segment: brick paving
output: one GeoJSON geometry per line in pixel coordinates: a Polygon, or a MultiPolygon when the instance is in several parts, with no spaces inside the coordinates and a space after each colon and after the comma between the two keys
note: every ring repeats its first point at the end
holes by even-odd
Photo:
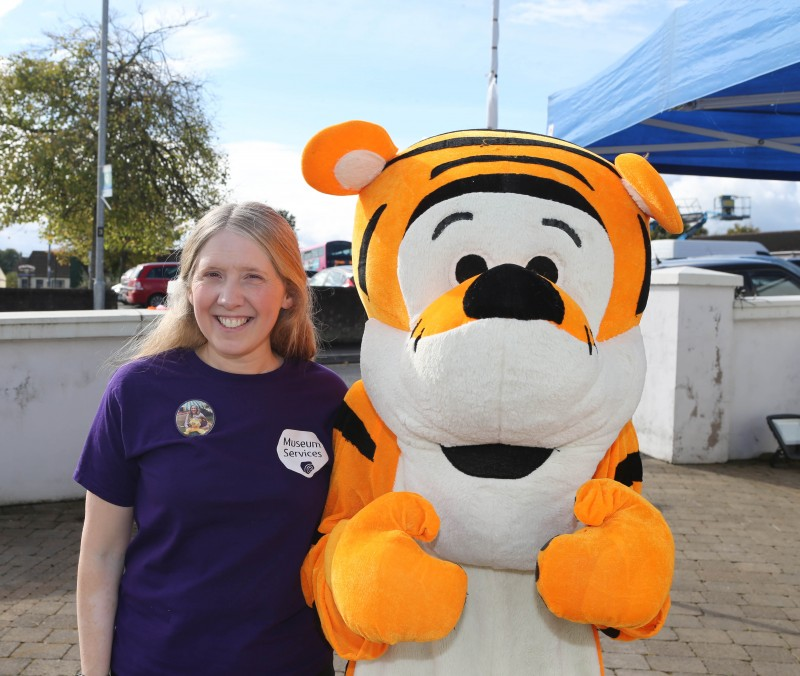
{"type": "MultiPolygon", "coordinates": [[[[675,534],[677,551],[672,610],[664,630],[654,639],[624,643],[602,638],[608,676],[715,674],[726,676],[800,676],[800,482],[800,463],[773,469],[766,460],[732,462],[722,465],[675,466],[645,457],[645,495],[663,511],[675,534]]],[[[82,501],[0,507],[0,675],[44,675],[69,676],[79,667],[75,613],[74,581],[83,511],[82,501]]]]}

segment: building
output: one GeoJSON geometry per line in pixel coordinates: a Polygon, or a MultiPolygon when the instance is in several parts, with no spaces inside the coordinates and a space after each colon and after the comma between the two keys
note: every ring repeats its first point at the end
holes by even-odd
{"type": "Polygon", "coordinates": [[[49,251],[33,251],[29,257],[20,259],[18,267],[18,288],[70,288],[70,266],[58,262],[55,255],[49,251]]]}

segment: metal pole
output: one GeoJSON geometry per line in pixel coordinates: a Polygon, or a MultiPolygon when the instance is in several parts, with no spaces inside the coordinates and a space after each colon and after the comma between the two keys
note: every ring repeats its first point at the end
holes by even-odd
{"type": "Polygon", "coordinates": [[[487,97],[487,129],[497,129],[498,123],[498,97],[497,82],[498,60],[499,22],[499,0],[493,0],[492,46],[491,57],[491,70],[489,76],[489,85],[487,97]]]}
{"type": "Polygon", "coordinates": [[[99,104],[97,167],[96,222],[95,237],[95,269],[94,288],[94,310],[100,310],[105,308],[105,286],[103,261],[104,245],[103,241],[104,233],[103,168],[105,164],[107,124],[106,118],[107,114],[106,106],[107,90],[107,53],[108,31],[108,0],[102,0],[101,57],[99,104]]]}

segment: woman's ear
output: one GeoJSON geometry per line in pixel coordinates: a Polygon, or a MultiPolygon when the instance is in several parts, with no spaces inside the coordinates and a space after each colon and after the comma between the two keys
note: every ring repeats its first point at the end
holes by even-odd
{"type": "Polygon", "coordinates": [[[284,295],[283,300],[281,304],[281,308],[287,310],[294,306],[294,300],[288,293],[284,295]]]}

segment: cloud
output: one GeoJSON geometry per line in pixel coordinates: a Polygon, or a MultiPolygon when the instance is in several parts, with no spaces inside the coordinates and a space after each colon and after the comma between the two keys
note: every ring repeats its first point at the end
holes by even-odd
{"type": "MultiPolygon", "coordinates": [[[[554,31],[564,27],[571,34],[579,30],[581,47],[587,42],[602,44],[607,54],[612,54],[649,34],[654,28],[652,16],[654,12],[662,13],[665,7],[671,10],[685,4],[687,0],[615,0],[539,0],[535,2],[525,1],[512,5],[507,17],[510,22],[526,25],[549,24],[554,31]]],[[[568,38],[567,42],[575,42],[568,38]]]]}
{"type": "Polygon", "coordinates": [[[220,27],[217,16],[199,8],[169,3],[163,3],[144,12],[143,17],[145,30],[154,30],[165,25],[187,25],[171,35],[169,41],[170,66],[179,72],[204,74],[225,69],[236,63],[245,56],[239,40],[232,32],[220,27]]]}
{"type": "Polygon", "coordinates": [[[295,216],[301,245],[310,245],[334,239],[350,240],[355,206],[356,197],[339,197],[321,194],[306,184],[301,172],[301,153],[293,148],[269,141],[245,141],[224,145],[229,158],[230,174],[229,186],[233,201],[257,200],[262,201],[277,209],[286,209],[295,216]]]}
{"type": "Polygon", "coordinates": [[[762,232],[773,231],[800,230],[800,184],[789,181],[775,181],[718,177],[680,176],[664,176],[674,198],[678,204],[696,202],[702,211],[706,211],[711,219],[706,227],[710,234],[724,234],[733,222],[716,220],[712,217],[719,206],[719,197],[726,195],[735,196],[735,213],[745,213],[749,206],[750,218],[736,221],[759,228],[762,232]]]}
{"type": "Polygon", "coordinates": [[[11,12],[22,3],[22,0],[0,0],[0,18],[7,14],[11,12]]]}
{"type": "Polygon", "coordinates": [[[40,237],[39,232],[40,228],[39,224],[33,223],[26,223],[24,224],[16,224],[0,229],[0,250],[10,249],[14,249],[20,252],[23,257],[29,257],[33,250],[42,251],[46,251],[48,247],[47,241],[40,237]]]}
{"type": "MultiPolygon", "coordinates": [[[[643,3],[639,0],[540,0],[536,2],[520,2],[512,7],[512,19],[521,23],[550,23],[570,27],[574,27],[581,24],[586,24],[590,26],[618,22],[626,19],[632,15],[640,15],[645,13],[647,3],[643,3]]],[[[681,2],[672,2],[673,5],[684,4],[681,2]]]]}
{"type": "Polygon", "coordinates": [[[622,14],[632,5],[637,4],[632,0],[619,0],[612,2],[592,2],[588,0],[542,0],[538,2],[522,2],[514,6],[514,19],[522,23],[551,23],[568,26],[580,23],[595,24],[605,23],[622,14]]]}

